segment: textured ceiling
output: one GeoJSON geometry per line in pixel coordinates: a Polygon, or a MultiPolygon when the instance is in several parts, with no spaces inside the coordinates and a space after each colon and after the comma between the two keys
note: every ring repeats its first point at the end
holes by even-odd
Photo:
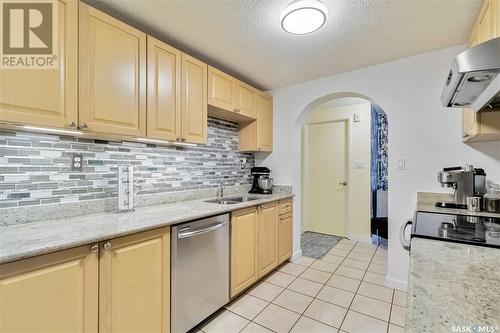
{"type": "Polygon", "coordinates": [[[322,1],[328,6],[329,16],[326,24],[319,32],[304,36],[289,35],[281,29],[279,20],[280,12],[291,0],[216,1],[128,0],[86,0],[91,3],[121,18],[125,18],[149,32],[156,31],[156,35],[182,50],[197,56],[203,60],[264,89],[271,89],[368,66],[464,43],[483,0],[404,0],[384,1],[366,0],[322,1]]]}

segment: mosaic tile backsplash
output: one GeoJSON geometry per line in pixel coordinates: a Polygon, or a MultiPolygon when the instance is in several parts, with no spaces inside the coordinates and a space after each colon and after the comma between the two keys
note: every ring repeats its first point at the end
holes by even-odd
{"type": "Polygon", "coordinates": [[[251,183],[250,168],[254,166],[254,153],[238,153],[238,124],[209,117],[208,122],[208,144],[204,145],[177,147],[167,147],[141,143],[104,141],[78,138],[0,130],[0,208],[108,198],[117,197],[117,166],[123,164],[135,165],[135,183],[137,194],[162,193],[215,187],[221,182],[225,185],[242,185],[251,183]],[[73,173],[70,168],[70,158],[72,153],[81,153],[83,157],[83,171],[73,173]],[[242,169],[241,164],[243,158],[248,162],[242,169]]]}

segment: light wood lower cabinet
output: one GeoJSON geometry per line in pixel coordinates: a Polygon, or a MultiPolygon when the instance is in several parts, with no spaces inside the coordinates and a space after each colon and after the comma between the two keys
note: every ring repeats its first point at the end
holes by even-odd
{"type": "Polygon", "coordinates": [[[259,252],[258,243],[259,235],[258,226],[259,228],[257,207],[251,207],[251,208],[240,210],[232,213],[231,220],[231,233],[230,262],[231,266],[230,287],[230,297],[233,297],[242,292],[258,280],[259,276],[258,254],[259,252]]]}
{"type": "Polygon", "coordinates": [[[77,122],[78,98],[78,84],[77,80],[78,66],[78,2],[73,0],[58,0],[59,19],[58,24],[59,42],[58,69],[0,69],[0,122],[34,125],[63,128],[76,128],[77,122]]]}
{"type": "Polygon", "coordinates": [[[85,246],[0,265],[0,332],[98,332],[98,244],[93,246],[85,246]]]}
{"type": "Polygon", "coordinates": [[[277,203],[273,201],[273,203],[266,204],[259,207],[259,278],[265,275],[278,265],[278,226],[277,203]]]}
{"type": "Polygon", "coordinates": [[[230,297],[233,298],[254,284],[280,264],[291,257],[292,249],[292,212],[291,200],[285,200],[281,202],[274,202],[233,212],[231,216],[231,242],[230,297]],[[281,205],[283,209],[288,209],[286,213],[278,218],[278,209],[281,205]]]}
{"type": "Polygon", "coordinates": [[[101,243],[101,257],[99,261],[99,332],[168,332],[170,328],[169,318],[170,314],[170,228],[164,228],[115,239],[101,243]]]}
{"type": "Polygon", "coordinates": [[[146,133],[146,34],[80,1],[79,14],[79,73],[80,77],[79,96],[79,125],[82,130],[107,134],[137,136],[144,137],[146,133]]]}
{"type": "Polygon", "coordinates": [[[0,265],[0,332],[170,332],[170,228],[166,227],[119,238],[97,244],[71,249],[28,259],[0,265]]]}
{"type": "Polygon", "coordinates": [[[281,264],[292,256],[293,218],[292,199],[287,199],[279,201],[278,206],[278,210],[279,216],[278,221],[278,260],[279,264],[281,264]]]}

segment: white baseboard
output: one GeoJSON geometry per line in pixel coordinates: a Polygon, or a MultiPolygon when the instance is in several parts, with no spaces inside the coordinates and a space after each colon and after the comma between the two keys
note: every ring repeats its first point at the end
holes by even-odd
{"type": "Polygon", "coordinates": [[[367,236],[354,235],[350,235],[348,238],[351,240],[366,243],[371,243],[371,237],[367,236]]]}
{"type": "Polygon", "coordinates": [[[386,276],[386,283],[387,287],[400,290],[403,291],[407,291],[408,283],[407,281],[400,280],[391,278],[388,276],[386,276]]]}
{"type": "Polygon", "coordinates": [[[293,254],[290,260],[291,262],[295,262],[296,261],[301,257],[302,257],[302,250],[300,249],[298,250],[294,253],[293,254]]]}

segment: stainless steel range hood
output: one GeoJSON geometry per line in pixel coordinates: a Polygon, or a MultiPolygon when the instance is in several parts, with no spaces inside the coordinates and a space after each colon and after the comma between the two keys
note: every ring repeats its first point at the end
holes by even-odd
{"type": "Polygon", "coordinates": [[[498,37],[473,47],[463,52],[456,57],[452,63],[445,85],[441,94],[441,101],[443,106],[461,108],[465,107],[470,108],[477,112],[489,109],[500,109],[500,37],[498,37]]]}

